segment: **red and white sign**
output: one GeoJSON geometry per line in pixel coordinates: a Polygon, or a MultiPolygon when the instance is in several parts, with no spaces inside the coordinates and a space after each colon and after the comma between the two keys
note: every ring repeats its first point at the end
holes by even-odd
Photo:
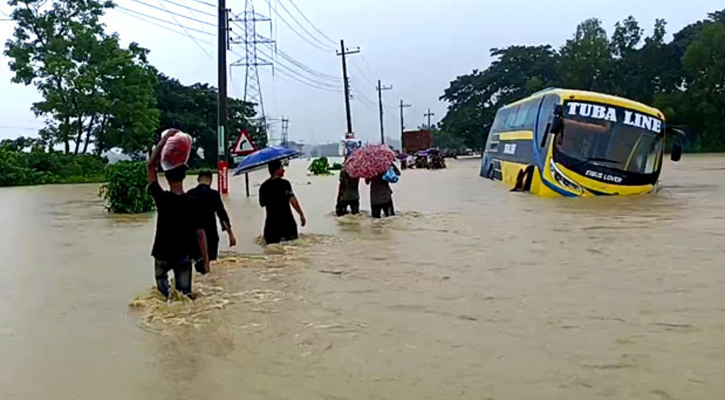
{"type": "Polygon", "coordinates": [[[228,194],[229,189],[228,182],[228,163],[225,161],[219,161],[218,166],[218,188],[220,193],[225,195],[228,194]]]}
{"type": "Polygon", "coordinates": [[[242,156],[251,154],[258,150],[251,137],[247,131],[241,131],[234,146],[231,151],[231,153],[237,155],[242,156]]]}

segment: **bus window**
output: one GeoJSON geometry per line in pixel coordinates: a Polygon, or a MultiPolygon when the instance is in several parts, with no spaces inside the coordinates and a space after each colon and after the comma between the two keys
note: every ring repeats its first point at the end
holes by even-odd
{"type": "Polygon", "coordinates": [[[517,117],[517,115],[520,109],[520,106],[517,106],[510,109],[509,108],[509,113],[506,120],[505,125],[502,130],[504,131],[508,131],[515,130],[515,124],[517,117]]]}
{"type": "Polygon", "coordinates": [[[514,129],[518,130],[522,130],[525,126],[525,122],[529,113],[531,109],[531,103],[521,105],[516,118],[514,125],[514,129]]]}
{"type": "Polygon", "coordinates": [[[500,109],[497,113],[492,126],[491,131],[492,132],[499,132],[503,130],[505,123],[509,113],[509,109],[500,109]]]}
{"type": "Polygon", "coordinates": [[[523,129],[525,130],[534,132],[536,127],[536,123],[540,101],[538,100],[533,102],[528,105],[530,111],[527,113],[527,117],[525,121],[523,129]]]}

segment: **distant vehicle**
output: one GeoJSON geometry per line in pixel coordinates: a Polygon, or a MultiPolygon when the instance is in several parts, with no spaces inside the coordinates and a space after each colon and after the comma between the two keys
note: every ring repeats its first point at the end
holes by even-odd
{"type": "Polygon", "coordinates": [[[432,147],[432,136],[430,131],[424,130],[420,130],[416,131],[404,131],[402,137],[402,152],[406,154],[415,154],[419,151],[428,149],[432,147]]]}
{"type": "Polygon", "coordinates": [[[529,191],[542,196],[563,196],[638,195],[653,192],[657,185],[663,162],[665,131],[675,133],[676,139],[673,145],[672,161],[680,161],[685,133],[667,128],[661,111],[634,101],[598,93],[560,89],[548,89],[502,108],[497,113],[484,150],[480,176],[504,182],[515,190],[529,191]]]}

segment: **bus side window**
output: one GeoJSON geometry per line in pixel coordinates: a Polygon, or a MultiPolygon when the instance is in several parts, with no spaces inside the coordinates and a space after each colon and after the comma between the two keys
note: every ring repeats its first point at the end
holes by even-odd
{"type": "Polygon", "coordinates": [[[525,123],[528,117],[528,115],[531,111],[531,103],[521,104],[513,127],[516,130],[523,130],[525,127],[525,123]]]}
{"type": "Polygon", "coordinates": [[[510,109],[506,120],[505,125],[502,130],[503,131],[510,131],[515,130],[515,123],[520,109],[520,105],[510,109]]]}
{"type": "Polygon", "coordinates": [[[494,132],[499,132],[503,129],[504,125],[509,113],[509,109],[500,109],[497,113],[492,126],[491,130],[492,134],[494,132]]]}

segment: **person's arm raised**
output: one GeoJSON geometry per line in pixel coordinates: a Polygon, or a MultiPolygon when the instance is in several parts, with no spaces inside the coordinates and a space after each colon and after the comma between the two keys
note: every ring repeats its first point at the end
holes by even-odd
{"type": "Polygon", "coordinates": [[[151,156],[147,164],[147,178],[149,183],[155,183],[158,179],[156,170],[160,161],[161,155],[162,150],[169,138],[175,135],[180,130],[172,129],[168,129],[165,133],[153,151],[151,156]]]}

